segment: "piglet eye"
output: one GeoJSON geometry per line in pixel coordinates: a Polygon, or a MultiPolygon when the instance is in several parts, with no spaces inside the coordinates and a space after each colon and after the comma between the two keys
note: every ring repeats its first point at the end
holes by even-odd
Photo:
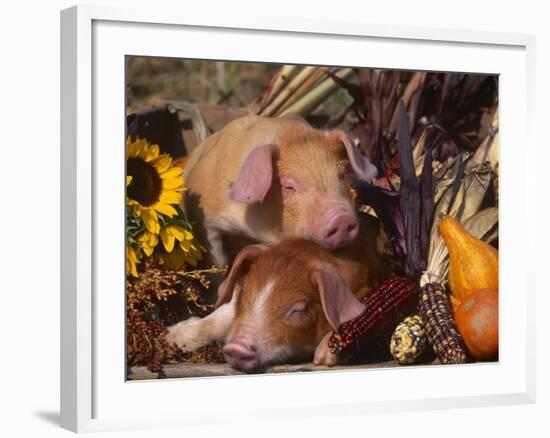
{"type": "Polygon", "coordinates": [[[287,313],[287,316],[291,316],[300,314],[300,313],[305,311],[307,308],[307,303],[304,301],[298,301],[291,306],[287,313]]]}
{"type": "Polygon", "coordinates": [[[298,188],[297,183],[295,179],[291,177],[282,177],[280,183],[281,181],[281,186],[283,190],[284,191],[288,193],[294,193],[298,191],[298,188]]]}
{"type": "Polygon", "coordinates": [[[281,184],[283,190],[291,192],[296,192],[296,188],[291,182],[287,181],[282,181],[281,184]]]}

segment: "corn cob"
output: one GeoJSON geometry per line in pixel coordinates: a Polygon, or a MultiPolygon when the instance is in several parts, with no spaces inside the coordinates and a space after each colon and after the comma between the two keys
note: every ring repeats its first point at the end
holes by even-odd
{"type": "Polygon", "coordinates": [[[395,326],[401,318],[413,308],[417,299],[417,289],[415,283],[406,277],[394,277],[378,285],[370,294],[362,299],[367,309],[360,316],[343,324],[336,333],[333,333],[329,340],[329,349],[334,354],[353,349],[358,347],[361,339],[377,334],[395,326]]]}
{"type": "Polygon", "coordinates": [[[419,315],[414,314],[406,318],[395,328],[390,341],[390,352],[394,359],[401,364],[409,364],[413,363],[421,356],[425,349],[427,341],[426,336],[426,331],[422,320],[419,315]]]}
{"type": "Polygon", "coordinates": [[[431,345],[439,360],[443,364],[457,364],[466,363],[467,359],[464,341],[457,328],[452,314],[450,302],[447,294],[442,286],[436,283],[428,283],[421,289],[418,307],[419,313],[425,325],[427,337],[431,345]]]}

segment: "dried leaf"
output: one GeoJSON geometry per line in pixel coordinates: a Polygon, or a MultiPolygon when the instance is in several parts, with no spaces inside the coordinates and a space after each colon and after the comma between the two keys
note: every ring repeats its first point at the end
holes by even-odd
{"type": "Polygon", "coordinates": [[[425,269],[427,265],[428,252],[429,248],[430,229],[433,211],[433,185],[432,162],[432,145],[428,143],[424,159],[424,163],[421,176],[420,185],[421,216],[420,219],[420,241],[421,269],[425,269]]]}
{"type": "Polygon", "coordinates": [[[406,271],[410,276],[425,269],[422,265],[422,256],[420,236],[420,228],[421,206],[419,183],[416,177],[411,145],[407,114],[405,108],[404,103],[400,100],[399,107],[400,114],[398,126],[398,148],[400,159],[401,180],[400,195],[401,210],[403,215],[404,220],[405,240],[407,251],[406,271]]]}

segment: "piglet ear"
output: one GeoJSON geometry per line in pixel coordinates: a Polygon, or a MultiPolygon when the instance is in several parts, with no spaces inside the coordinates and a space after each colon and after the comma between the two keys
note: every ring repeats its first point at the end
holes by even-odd
{"type": "Polygon", "coordinates": [[[329,264],[324,263],[320,268],[313,271],[310,275],[310,280],[314,286],[318,288],[322,306],[327,319],[335,331],[338,331],[341,325],[345,322],[353,319],[361,315],[366,309],[365,305],[358,300],[353,294],[350,288],[335,267],[329,264]]]}
{"type": "Polygon", "coordinates": [[[368,158],[362,155],[358,147],[356,147],[352,140],[347,134],[340,130],[335,130],[328,133],[344,144],[348,158],[353,169],[360,179],[366,181],[371,181],[375,179],[378,173],[376,166],[373,165],[368,158]]]}
{"type": "Polygon", "coordinates": [[[226,303],[231,301],[235,290],[240,279],[246,272],[251,263],[262,253],[268,249],[268,245],[249,245],[239,252],[232,265],[229,273],[225,280],[220,285],[218,289],[218,297],[215,306],[217,308],[226,303]]]}
{"type": "Polygon", "coordinates": [[[254,203],[263,201],[271,186],[273,173],[272,164],[272,153],[273,145],[268,145],[260,146],[250,151],[248,155],[240,169],[239,173],[229,193],[229,198],[234,201],[245,203],[254,203]]]}

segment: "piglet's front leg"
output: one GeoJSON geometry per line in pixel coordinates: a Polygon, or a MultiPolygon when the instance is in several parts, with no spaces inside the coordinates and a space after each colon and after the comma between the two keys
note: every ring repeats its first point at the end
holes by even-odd
{"type": "Polygon", "coordinates": [[[168,333],[165,338],[167,343],[176,345],[186,352],[194,351],[201,347],[216,341],[224,342],[235,314],[235,300],[232,301],[221,306],[209,315],[203,318],[193,317],[178,323],[168,328],[168,333]]]}
{"type": "Polygon", "coordinates": [[[222,267],[228,265],[229,261],[223,245],[223,237],[222,232],[218,229],[212,226],[205,225],[206,236],[209,243],[209,251],[212,258],[217,267],[222,267]]]}

